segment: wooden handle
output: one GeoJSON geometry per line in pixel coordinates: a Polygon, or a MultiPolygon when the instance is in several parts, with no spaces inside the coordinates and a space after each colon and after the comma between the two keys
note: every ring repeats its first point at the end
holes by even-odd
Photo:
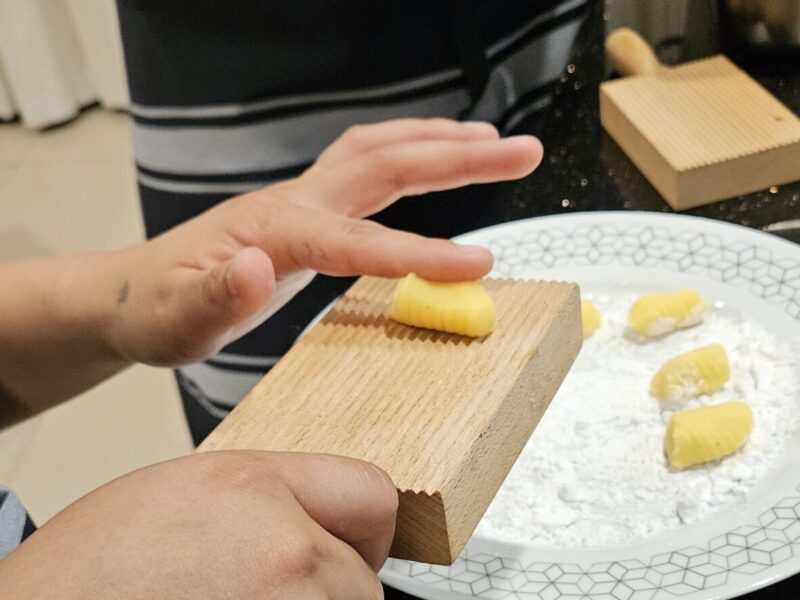
{"type": "Polygon", "coordinates": [[[665,68],[656,56],[651,46],[636,32],[628,28],[617,28],[607,36],[605,43],[605,55],[615,70],[623,76],[634,75],[651,74],[665,68]]]}

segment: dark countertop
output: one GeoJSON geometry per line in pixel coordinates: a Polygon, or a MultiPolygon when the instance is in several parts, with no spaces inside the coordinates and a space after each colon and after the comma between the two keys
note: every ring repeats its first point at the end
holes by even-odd
{"type": "MultiPolygon", "coordinates": [[[[545,158],[536,173],[521,181],[487,186],[477,186],[458,191],[405,199],[379,216],[383,222],[431,235],[450,236],[499,223],[542,215],[580,211],[607,210],[638,210],[671,212],[670,208],[613,141],[601,129],[598,114],[598,86],[607,73],[603,58],[604,23],[601,4],[597,3],[583,26],[570,67],[552,91],[553,100],[549,108],[526,119],[514,130],[518,133],[534,133],[540,137],[545,147],[545,158]]],[[[800,217],[800,182],[683,212],[687,214],[718,219],[760,229],[773,223],[800,217]]],[[[751,59],[737,52],[727,52],[732,58],[796,113],[800,113],[800,65],[789,66],[761,58],[751,59]]],[[[770,587],[741,597],[748,600],[780,600],[800,597],[800,574],[770,587]]],[[[409,600],[414,597],[386,588],[386,599],[409,600]]],[[[788,239],[800,243],[800,230],[782,233],[788,239]]],[[[690,47],[680,57],[692,56],[690,47]]]]}

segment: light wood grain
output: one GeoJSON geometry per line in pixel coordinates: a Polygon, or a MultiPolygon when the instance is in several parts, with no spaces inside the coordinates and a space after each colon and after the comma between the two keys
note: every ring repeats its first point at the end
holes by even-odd
{"type": "Polygon", "coordinates": [[[498,308],[496,330],[486,338],[473,339],[405,326],[387,319],[394,281],[363,277],[337,302],[329,313],[293,348],[200,447],[199,451],[242,449],[320,452],[359,458],[379,465],[393,478],[401,498],[392,556],[442,564],[452,563],[468,539],[573,362],[582,342],[578,286],[565,283],[489,280],[485,283],[498,308]]]}
{"type": "Polygon", "coordinates": [[[621,75],[626,76],[648,74],[653,74],[666,67],[659,60],[654,51],[644,39],[637,32],[625,27],[621,27],[609,33],[605,43],[605,52],[608,59],[616,71],[621,75]]]}
{"type": "MultiPolygon", "coordinates": [[[[724,56],[719,55],[672,68],[661,68],[651,72],[604,83],[600,89],[600,112],[602,125],[674,209],[681,210],[800,179],[800,119],[756,82],[724,56]]],[[[610,58],[619,59],[620,49],[617,44],[610,58]]]]}

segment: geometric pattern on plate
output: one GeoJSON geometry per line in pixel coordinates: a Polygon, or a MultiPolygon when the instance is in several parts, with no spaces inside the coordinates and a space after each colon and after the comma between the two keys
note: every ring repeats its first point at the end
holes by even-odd
{"type": "Polygon", "coordinates": [[[549,269],[572,265],[620,265],[664,268],[678,272],[706,274],[713,279],[744,288],[753,295],[782,307],[793,319],[800,320],[800,262],[790,258],[774,259],[770,250],[745,241],[725,242],[717,235],[690,231],[671,231],[665,227],[647,225],[619,227],[611,225],[583,225],[572,228],[556,228],[528,233],[518,237],[506,236],[492,240],[489,244],[497,262],[495,268],[496,276],[509,277],[526,268],[549,269]]]}
{"type": "Polygon", "coordinates": [[[523,564],[518,560],[484,553],[470,555],[468,550],[450,567],[389,559],[385,567],[433,587],[493,599],[550,600],[652,600],[659,591],[678,596],[724,584],[732,572],[753,574],[797,556],[800,544],[800,496],[786,497],[759,516],[757,523],[737,528],[714,538],[703,548],[691,546],[652,556],[647,563],[637,559],[595,563],[585,568],[575,564],[546,562],[523,564]]]}
{"type": "MultiPolygon", "coordinates": [[[[800,560],[800,495],[783,499],[759,515],[757,522],[734,529],[709,541],[704,548],[691,546],[655,555],[645,562],[638,559],[594,563],[585,568],[571,563],[545,562],[521,563],[516,559],[484,553],[471,553],[468,545],[460,558],[450,567],[389,559],[384,568],[435,588],[492,599],[543,600],[646,600],[671,598],[724,585],[731,573],[755,573],[793,559],[800,560]]],[[[524,275],[528,269],[546,269],[586,265],[619,265],[663,268],[677,272],[701,274],[744,290],[783,309],[792,319],[800,321],[800,262],[792,258],[775,258],[771,250],[747,241],[724,241],[717,235],[650,225],[578,225],[570,227],[552,227],[545,231],[531,231],[520,236],[506,235],[492,239],[488,245],[496,260],[492,276],[512,278],[524,275]]]]}

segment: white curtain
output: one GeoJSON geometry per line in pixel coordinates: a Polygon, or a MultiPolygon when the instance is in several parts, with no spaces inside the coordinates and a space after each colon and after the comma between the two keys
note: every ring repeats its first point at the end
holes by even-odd
{"type": "Polygon", "coordinates": [[[0,119],[11,119],[16,113],[27,127],[40,128],[66,121],[75,116],[81,107],[96,101],[106,108],[124,108],[128,106],[128,94],[123,65],[123,56],[114,0],[0,0],[0,119]]]}

